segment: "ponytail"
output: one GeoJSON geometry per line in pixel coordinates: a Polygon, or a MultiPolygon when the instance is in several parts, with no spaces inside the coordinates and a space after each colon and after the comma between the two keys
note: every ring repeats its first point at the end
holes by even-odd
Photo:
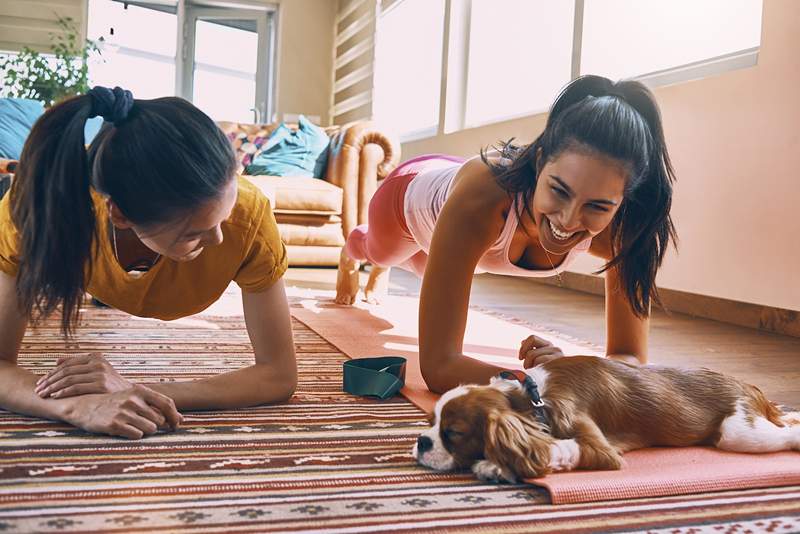
{"type": "Polygon", "coordinates": [[[612,245],[614,256],[599,272],[603,272],[614,267],[619,269],[621,282],[634,311],[640,316],[647,316],[651,302],[661,305],[655,278],[669,244],[677,244],[677,234],[670,214],[672,201],[672,185],[676,179],[665,141],[660,113],[652,93],[640,82],[622,81],[615,84],[614,93],[639,114],[647,125],[650,139],[650,147],[646,154],[647,161],[639,179],[628,184],[624,201],[615,217],[612,245]]]}
{"type": "Polygon", "coordinates": [[[11,216],[19,234],[19,268],[16,284],[18,301],[22,312],[35,321],[50,314],[61,304],[62,309],[61,330],[66,335],[70,334],[77,319],[86,284],[86,271],[96,234],[95,212],[90,192],[90,175],[88,159],[84,145],[84,126],[91,113],[92,105],[91,96],[77,96],[53,107],[36,122],[23,149],[11,192],[11,216]]]}

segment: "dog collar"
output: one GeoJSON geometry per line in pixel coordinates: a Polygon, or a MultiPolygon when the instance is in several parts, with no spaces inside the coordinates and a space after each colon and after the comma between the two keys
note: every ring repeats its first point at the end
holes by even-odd
{"type": "Polygon", "coordinates": [[[534,414],[536,418],[540,423],[549,428],[549,419],[543,402],[539,393],[537,385],[533,378],[523,371],[519,370],[505,370],[500,372],[497,376],[506,380],[516,380],[522,385],[531,402],[534,414]]]}

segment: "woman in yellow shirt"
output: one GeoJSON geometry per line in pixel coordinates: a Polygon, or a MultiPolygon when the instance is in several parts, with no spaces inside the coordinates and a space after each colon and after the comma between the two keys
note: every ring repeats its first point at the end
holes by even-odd
{"type": "Polygon", "coordinates": [[[235,408],[282,401],[292,396],[296,383],[296,367],[288,305],[281,277],[287,268],[286,253],[268,202],[258,189],[235,176],[236,160],[229,141],[208,116],[181,98],[134,100],[129,91],[96,87],[87,94],[64,101],[47,111],[34,126],[24,148],[11,191],[0,202],[0,407],[14,412],[64,421],[89,431],[137,439],[176,426],[182,421],[179,410],[235,408]],[[17,366],[17,357],[27,324],[60,309],[63,334],[72,333],[85,292],[111,306],[134,315],[169,320],[197,313],[213,303],[233,280],[242,288],[244,314],[255,357],[254,365],[206,379],[164,384],[134,384],[120,376],[106,360],[97,356],[68,358],[43,378],[17,366]],[[107,121],[86,152],[83,127],[88,117],[101,116],[107,121]]]}

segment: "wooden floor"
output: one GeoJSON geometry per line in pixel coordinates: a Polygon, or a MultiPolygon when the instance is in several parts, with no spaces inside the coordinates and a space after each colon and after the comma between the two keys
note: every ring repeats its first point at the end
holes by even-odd
{"type": "MultiPolygon", "coordinates": [[[[650,362],[681,366],[703,366],[736,376],[760,387],[771,400],[800,409],[800,339],[736,326],[676,313],[669,315],[657,310],[651,320],[650,343],[650,362]]],[[[492,275],[477,275],[473,283],[471,303],[538,324],[546,325],[563,333],[603,345],[605,337],[603,297],[546,285],[523,279],[492,275]]],[[[291,268],[285,277],[287,285],[325,289],[335,289],[336,269],[321,268],[310,269],[291,268]]],[[[392,269],[390,292],[418,294],[420,282],[415,276],[399,269],[392,269]]]]}

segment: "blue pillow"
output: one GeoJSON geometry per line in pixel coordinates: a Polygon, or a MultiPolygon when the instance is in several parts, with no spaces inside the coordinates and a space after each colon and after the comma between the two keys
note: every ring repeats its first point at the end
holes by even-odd
{"type": "Polygon", "coordinates": [[[283,123],[274,130],[261,150],[246,168],[245,173],[251,175],[298,176],[322,178],[325,174],[327,166],[328,150],[330,139],[326,132],[301,115],[298,120],[298,129],[294,131],[283,123]]]}
{"type": "Polygon", "coordinates": [[[0,157],[8,159],[18,160],[20,156],[26,139],[34,123],[44,112],[43,104],[37,100],[12,98],[0,98],[0,157]]]}

